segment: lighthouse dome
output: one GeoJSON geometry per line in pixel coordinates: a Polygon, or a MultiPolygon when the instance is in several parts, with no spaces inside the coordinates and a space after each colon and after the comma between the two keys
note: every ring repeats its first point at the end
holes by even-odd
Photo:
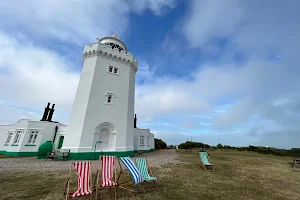
{"type": "Polygon", "coordinates": [[[108,37],[104,37],[98,40],[99,43],[108,45],[109,47],[110,45],[112,49],[116,48],[120,51],[125,51],[127,54],[127,48],[125,44],[120,40],[118,35],[116,34],[112,35],[114,36],[108,37]]]}

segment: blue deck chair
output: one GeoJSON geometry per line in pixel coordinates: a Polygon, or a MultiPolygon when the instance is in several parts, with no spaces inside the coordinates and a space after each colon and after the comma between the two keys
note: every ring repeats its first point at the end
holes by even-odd
{"type": "Polygon", "coordinates": [[[208,167],[212,167],[212,170],[215,171],[214,168],[214,166],[211,162],[207,154],[207,152],[199,152],[201,160],[203,164],[204,169],[207,170],[206,168],[208,167]]]}
{"type": "MultiPolygon", "coordinates": [[[[129,158],[131,157],[120,157],[120,159],[123,164],[128,170],[134,182],[134,185],[138,185],[139,188],[141,192],[145,192],[144,188],[139,184],[144,182],[144,179],[141,173],[137,168],[133,161],[129,158]]],[[[132,192],[137,192],[134,190],[132,190],[128,188],[122,186],[118,186],[121,188],[126,189],[132,192]]]]}

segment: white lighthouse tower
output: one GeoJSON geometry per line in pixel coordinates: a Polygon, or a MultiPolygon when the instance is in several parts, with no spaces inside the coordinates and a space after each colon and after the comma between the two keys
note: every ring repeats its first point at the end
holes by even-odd
{"type": "Polygon", "coordinates": [[[134,108],[135,86],[135,77],[138,67],[138,62],[132,54],[128,53],[126,45],[119,39],[118,34],[111,37],[106,37],[99,39],[97,43],[91,44],[84,47],[82,72],[72,109],[67,132],[62,149],[70,149],[70,159],[98,159],[99,155],[133,156],[134,152],[134,108]]]}

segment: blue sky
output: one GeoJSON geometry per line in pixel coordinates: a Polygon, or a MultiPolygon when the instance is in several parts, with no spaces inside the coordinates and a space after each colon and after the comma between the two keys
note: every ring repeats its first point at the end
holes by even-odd
{"type": "Polygon", "coordinates": [[[236,146],[251,145],[264,145],[285,148],[300,147],[297,141],[300,130],[299,116],[300,106],[300,74],[298,53],[300,49],[300,26],[297,20],[300,18],[298,10],[300,2],[291,0],[288,4],[283,1],[249,1],[169,0],[102,0],[86,3],[80,0],[74,1],[27,1],[26,3],[14,0],[1,3],[0,8],[0,120],[0,124],[12,124],[22,117],[39,120],[48,101],[56,103],[55,119],[67,124],[81,72],[81,58],[84,45],[96,42],[96,37],[109,36],[116,32],[126,44],[129,51],[139,60],[139,70],[136,75],[136,99],[135,112],[138,116],[138,126],[142,128],[150,128],[155,135],[170,144],[179,144],[192,136],[193,140],[215,145],[219,143],[236,146]]]}

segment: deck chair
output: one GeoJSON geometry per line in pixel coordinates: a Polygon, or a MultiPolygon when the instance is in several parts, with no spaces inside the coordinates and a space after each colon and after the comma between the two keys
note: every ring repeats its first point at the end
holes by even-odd
{"type": "Polygon", "coordinates": [[[206,172],[207,168],[207,167],[211,167],[213,171],[215,171],[214,166],[211,162],[207,154],[207,152],[199,152],[201,160],[203,164],[203,166],[206,172]]]}
{"type": "MultiPolygon", "coordinates": [[[[133,184],[138,186],[141,192],[145,192],[144,187],[139,184],[144,182],[144,179],[140,172],[137,168],[133,161],[129,158],[131,157],[121,157],[120,159],[123,164],[128,170],[134,182],[133,184]]],[[[120,185],[119,187],[130,191],[133,192],[137,192],[137,191],[130,189],[120,185]]]]}
{"type": "Polygon", "coordinates": [[[144,158],[137,158],[136,161],[137,167],[144,179],[144,181],[150,182],[151,180],[154,183],[155,187],[155,189],[158,189],[156,184],[155,180],[157,180],[157,178],[150,175],[151,174],[152,174],[150,170],[150,168],[146,159],[144,158]]]}
{"type": "MultiPolygon", "coordinates": [[[[97,199],[98,191],[98,190],[107,189],[114,189],[115,193],[115,197],[114,197],[116,200],[118,183],[122,171],[120,171],[119,175],[117,175],[117,171],[115,165],[116,161],[116,157],[114,156],[100,156],[99,160],[100,160],[101,169],[98,169],[96,175],[96,182],[94,185],[94,190],[96,190],[95,195],[95,199],[97,199]],[[99,184],[100,176],[100,172],[102,176],[101,180],[101,184],[99,184]]],[[[118,160],[120,167],[121,170],[121,165],[119,161],[118,160]]]]}
{"type": "Polygon", "coordinates": [[[68,178],[64,193],[64,195],[66,199],[67,200],[70,198],[72,198],[84,196],[90,196],[91,198],[92,192],[90,189],[91,172],[90,174],[91,165],[90,161],[85,161],[87,162],[73,162],[71,166],[70,167],[69,178],[68,178]],[[71,193],[69,193],[70,179],[71,179],[72,165],[73,165],[77,174],[78,178],[78,188],[75,192],[71,193]]]}

